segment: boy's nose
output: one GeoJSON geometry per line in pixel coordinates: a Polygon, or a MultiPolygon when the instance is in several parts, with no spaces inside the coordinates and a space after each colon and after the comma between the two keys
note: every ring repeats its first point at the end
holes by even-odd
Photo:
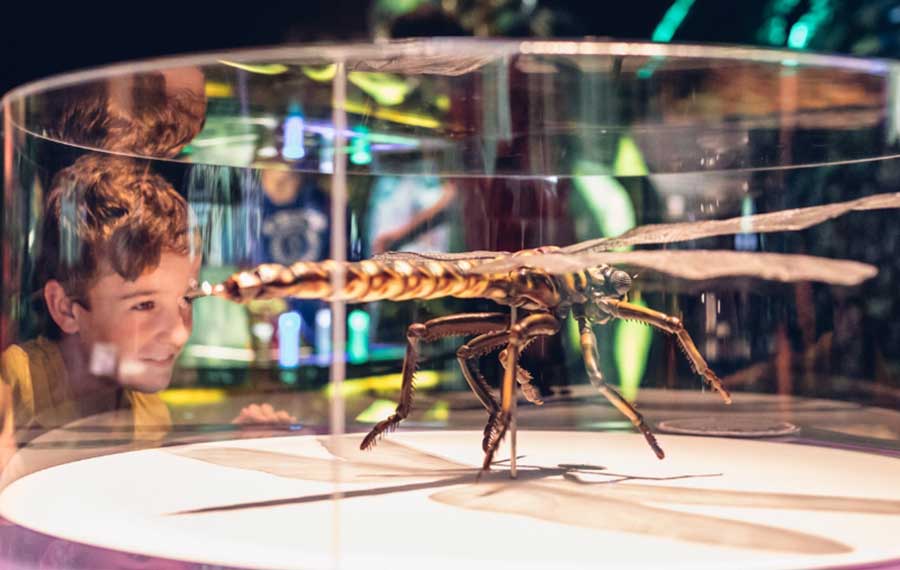
{"type": "Polygon", "coordinates": [[[191,333],[191,328],[189,324],[184,321],[186,319],[180,318],[176,320],[177,324],[173,327],[171,337],[172,343],[179,347],[179,349],[187,343],[191,333]]]}
{"type": "Polygon", "coordinates": [[[190,313],[185,316],[181,310],[176,310],[172,311],[168,311],[165,319],[160,324],[159,334],[165,338],[165,340],[175,346],[180,350],[187,342],[190,336],[192,327],[192,321],[190,313]]]}

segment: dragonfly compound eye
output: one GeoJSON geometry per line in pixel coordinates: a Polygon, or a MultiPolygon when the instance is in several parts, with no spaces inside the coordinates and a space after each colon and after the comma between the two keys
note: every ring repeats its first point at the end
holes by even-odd
{"type": "Polygon", "coordinates": [[[632,278],[625,271],[619,270],[615,270],[611,272],[609,279],[609,288],[618,295],[625,295],[630,289],[632,282],[632,278]]]}

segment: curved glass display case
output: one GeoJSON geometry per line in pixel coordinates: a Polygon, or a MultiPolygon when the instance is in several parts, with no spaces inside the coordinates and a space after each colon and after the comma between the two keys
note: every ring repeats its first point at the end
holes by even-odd
{"type": "Polygon", "coordinates": [[[126,568],[512,567],[651,567],[877,568],[900,566],[900,296],[897,285],[900,252],[897,66],[891,62],[742,48],[616,42],[432,40],[366,45],[296,46],[136,62],[52,78],[11,91],[3,99],[3,186],[0,402],[0,561],[13,568],[126,568]]]}

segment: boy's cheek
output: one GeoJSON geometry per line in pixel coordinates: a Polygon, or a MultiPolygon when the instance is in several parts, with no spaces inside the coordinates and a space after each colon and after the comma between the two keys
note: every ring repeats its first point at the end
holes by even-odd
{"type": "Polygon", "coordinates": [[[117,335],[128,336],[139,336],[142,331],[145,330],[150,323],[146,312],[135,311],[131,310],[124,310],[111,315],[111,325],[110,329],[117,335]]]}
{"type": "Polygon", "coordinates": [[[99,350],[105,354],[110,352],[114,353],[116,359],[126,358],[135,353],[143,343],[141,332],[147,330],[146,326],[139,317],[132,312],[110,317],[113,319],[106,327],[99,327],[94,332],[91,339],[94,351],[99,350]]]}

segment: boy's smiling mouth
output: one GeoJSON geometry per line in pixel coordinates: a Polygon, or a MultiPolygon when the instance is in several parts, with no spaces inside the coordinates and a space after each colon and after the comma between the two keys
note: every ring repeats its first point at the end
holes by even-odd
{"type": "Polygon", "coordinates": [[[141,359],[144,362],[146,362],[152,365],[161,366],[166,366],[170,365],[174,362],[175,356],[174,354],[170,354],[170,355],[162,357],[149,357],[141,359]]]}

